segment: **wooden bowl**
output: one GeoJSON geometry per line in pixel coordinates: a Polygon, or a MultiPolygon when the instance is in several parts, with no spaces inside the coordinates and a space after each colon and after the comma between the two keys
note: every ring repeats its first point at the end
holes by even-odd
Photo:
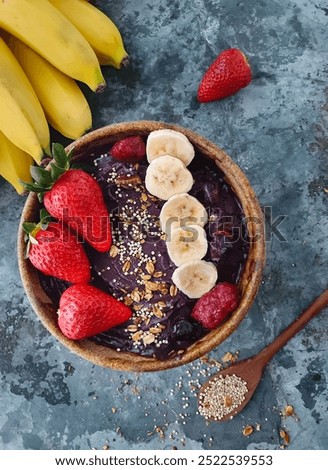
{"type": "Polygon", "coordinates": [[[227,321],[190,346],[181,356],[162,360],[151,358],[128,352],[121,352],[96,344],[90,340],[74,341],[70,340],[63,335],[57,325],[57,316],[55,307],[41,287],[37,271],[24,256],[25,250],[24,235],[21,222],[38,220],[39,212],[39,204],[36,194],[29,194],[23,210],[18,235],[18,260],[22,282],[30,302],[36,313],[48,331],[70,350],[82,357],[98,365],[120,370],[137,371],[152,371],[163,370],[183,365],[200,357],[209,352],[225,340],[238,326],[249,310],[257,293],[261,280],[265,259],[265,244],[263,216],[255,194],[243,172],[222,149],[194,132],[175,125],[169,125],[161,122],[147,121],[138,121],[115,124],[93,131],[71,144],[68,148],[75,147],[74,158],[79,159],[97,155],[107,150],[114,141],[132,135],[146,136],[152,131],[163,128],[173,129],[181,132],[187,136],[197,150],[210,159],[214,160],[219,169],[224,173],[227,182],[235,192],[242,206],[245,216],[255,223],[248,222],[248,229],[250,240],[249,252],[239,284],[241,299],[239,306],[227,321]]]}

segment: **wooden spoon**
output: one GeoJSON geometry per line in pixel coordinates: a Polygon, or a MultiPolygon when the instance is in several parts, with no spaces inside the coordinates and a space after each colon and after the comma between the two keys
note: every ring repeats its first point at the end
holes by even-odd
{"type": "MultiPolygon", "coordinates": [[[[315,316],[328,304],[328,288],[292,323],[275,339],[259,353],[247,359],[238,362],[217,373],[204,383],[199,392],[199,410],[208,420],[223,421],[231,419],[243,409],[252,397],[261,379],[264,368],[270,359],[315,316]],[[234,409],[232,409],[231,396],[223,395],[217,396],[212,402],[215,407],[221,402],[221,412],[218,414],[212,409],[209,393],[213,396],[213,391],[218,389],[213,387],[215,382],[226,383],[228,379],[222,379],[228,376],[229,381],[234,375],[243,380],[246,384],[247,390],[240,402],[236,400],[234,409]]],[[[231,380],[238,382],[235,377],[231,380]]]]}

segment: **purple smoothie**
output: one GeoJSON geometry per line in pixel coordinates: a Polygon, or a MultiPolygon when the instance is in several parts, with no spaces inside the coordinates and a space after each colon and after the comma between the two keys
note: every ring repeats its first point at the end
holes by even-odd
{"type": "MultiPolygon", "coordinates": [[[[113,238],[113,246],[110,253],[100,253],[87,246],[85,247],[92,267],[92,284],[128,304],[133,311],[133,316],[127,323],[91,338],[91,340],[108,347],[163,359],[182,353],[186,348],[206,334],[206,330],[190,316],[191,312],[196,300],[191,300],[174,286],[171,277],[176,267],[169,258],[166,247],[165,236],[159,226],[159,215],[162,207],[165,202],[149,194],[143,185],[148,164],[146,160],[136,164],[115,161],[106,153],[95,161],[91,172],[101,186],[111,218],[113,238]]],[[[197,154],[189,167],[195,181],[190,193],[204,205],[208,212],[209,220],[205,227],[208,241],[208,251],[204,259],[213,262],[218,270],[218,282],[224,281],[234,283],[238,282],[246,260],[248,251],[247,231],[243,221],[243,214],[239,201],[213,162],[197,154]]],[[[61,293],[67,288],[68,284],[55,278],[40,275],[42,286],[54,303],[58,306],[61,293]]]]}

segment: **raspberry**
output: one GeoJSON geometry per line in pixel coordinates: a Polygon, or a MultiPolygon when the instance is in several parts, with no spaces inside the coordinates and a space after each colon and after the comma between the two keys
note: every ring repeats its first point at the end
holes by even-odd
{"type": "Polygon", "coordinates": [[[226,317],[236,309],[239,303],[239,293],[236,285],[225,282],[216,285],[212,290],[201,297],[194,306],[191,316],[196,320],[206,329],[213,329],[215,328],[226,319],[226,317]]]}
{"type": "Polygon", "coordinates": [[[129,137],[122,140],[116,142],[113,146],[110,152],[111,156],[116,159],[121,161],[136,162],[140,161],[145,157],[146,153],[146,149],[145,144],[143,140],[140,136],[135,136],[133,137],[129,137]]]}

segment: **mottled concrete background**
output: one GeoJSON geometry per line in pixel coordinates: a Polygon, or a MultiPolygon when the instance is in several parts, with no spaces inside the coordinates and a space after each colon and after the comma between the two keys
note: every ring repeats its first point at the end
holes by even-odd
{"type": "MultiPolygon", "coordinates": [[[[272,207],[272,218],[287,214],[287,219],[279,227],[287,241],[269,240],[267,244],[268,256],[263,284],[254,306],[238,330],[223,344],[212,353],[212,357],[219,360],[226,352],[239,350],[242,358],[256,352],[290,323],[303,308],[327,286],[327,190],[328,94],[327,81],[328,47],[327,43],[328,9],[325,0],[244,0],[177,0],[145,1],[124,0],[119,2],[101,1],[97,2],[120,26],[133,61],[129,71],[106,70],[109,88],[102,96],[89,96],[93,111],[95,128],[114,122],[143,119],[152,119],[178,123],[199,132],[224,148],[246,172],[263,205],[272,207]],[[240,47],[249,56],[254,73],[253,83],[233,98],[201,106],[195,99],[198,83],[205,69],[222,48],[240,47]]],[[[1,360],[0,449],[83,449],[109,447],[113,449],[169,449],[173,447],[192,449],[279,449],[282,444],[279,432],[282,427],[290,434],[290,449],[328,449],[327,399],[328,329],[328,310],[324,311],[271,361],[255,397],[243,413],[227,424],[207,424],[196,412],[196,402],[189,387],[198,379],[202,382],[209,368],[196,363],[163,373],[133,374],[102,369],[74,356],[50,336],[37,319],[24,294],[18,272],[15,247],[17,226],[24,200],[1,180],[0,299],[0,354],[1,360]],[[281,412],[287,403],[294,406],[297,417],[282,418],[281,412]],[[261,428],[248,437],[242,435],[243,426],[260,424],[261,428]]]]}

